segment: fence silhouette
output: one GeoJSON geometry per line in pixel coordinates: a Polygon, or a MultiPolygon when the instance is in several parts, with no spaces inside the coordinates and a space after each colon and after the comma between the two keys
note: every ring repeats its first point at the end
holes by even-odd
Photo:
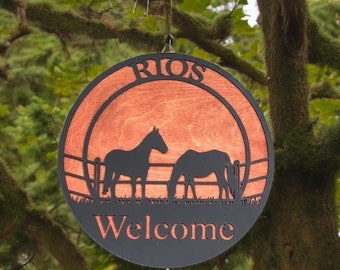
{"type": "MultiPolygon", "coordinates": [[[[103,168],[105,171],[105,165],[98,156],[93,160],[85,160],[80,157],[65,153],[63,158],[69,158],[78,161],[82,163],[86,162],[86,166],[90,165],[93,166],[93,170],[92,177],[87,178],[83,175],[76,174],[65,170],[65,176],[69,176],[83,181],[87,184],[90,184],[95,192],[100,195],[101,191],[101,187],[104,183],[104,179],[101,179],[101,173],[103,168]],[[91,183],[87,183],[88,180],[91,183]]],[[[238,189],[236,192],[238,193],[242,200],[255,201],[259,201],[262,197],[262,193],[253,194],[250,196],[242,196],[247,184],[261,180],[266,179],[268,175],[262,175],[240,181],[239,176],[240,169],[246,166],[248,164],[244,163],[234,162],[234,173],[237,174],[238,185],[238,189]]],[[[88,194],[78,191],[69,189],[69,192],[71,196],[81,197],[85,199],[93,200],[94,199],[92,195],[90,189],[88,194]]],[[[149,180],[147,179],[145,185],[167,185],[170,179],[162,180],[149,180]]],[[[218,186],[218,181],[204,181],[200,180],[195,182],[195,185],[218,186]]],[[[169,167],[173,168],[176,163],[150,163],[150,167],[169,167]]],[[[249,166],[263,162],[267,162],[269,158],[264,158],[256,160],[250,162],[249,166]]],[[[131,180],[119,180],[119,184],[131,184],[131,180]]],[[[184,185],[184,181],[178,181],[177,185],[184,185]]],[[[141,184],[141,182],[137,180],[137,184],[141,184]]]]}

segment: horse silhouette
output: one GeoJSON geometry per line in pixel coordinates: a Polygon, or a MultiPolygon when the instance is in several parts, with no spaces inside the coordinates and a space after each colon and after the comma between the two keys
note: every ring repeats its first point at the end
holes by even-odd
{"type": "Polygon", "coordinates": [[[116,184],[122,174],[130,177],[132,189],[132,197],[135,197],[136,189],[136,182],[137,178],[141,177],[142,197],[145,198],[145,189],[146,179],[150,165],[149,162],[149,156],[152,149],[156,149],[162,153],[167,153],[168,148],[163,139],[159,133],[159,130],[154,127],[152,131],[144,138],[140,144],[130,151],[126,151],[119,149],[115,149],[109,152],[104,159],[105,170],[103,194],[107,194],[109,186],[111,189],[111,196],[116,197],[115,190],[116,184]],[[114,172],[114,178],[112,178],[114,172]]]}
{"type": "Polygon", "coordinates": [[[232,174],[233,170],[233,166],[227,153],[217,150],[212,150],[205,152],[197,152],[193,150],[188,150],[179,157],[174,166],[168,185],[168,198],[174,198],[176,191],[176,186],[180,176],[184,174],[184,197],[187,197],[189,185],[191,188],[194,199],[197,199],[195,187],[195,177],[205,177],[212,173],[215,173],[219,187],[219,199],[222,199],[223,191],[226,193],[226,199],[228,199],[228,187],[230,187],[230,191],[234,198],[237,182],[235,178],[232,174]],[[225,173],[226,168],[228,168],[228,181],[226,180],[225,173]]]}

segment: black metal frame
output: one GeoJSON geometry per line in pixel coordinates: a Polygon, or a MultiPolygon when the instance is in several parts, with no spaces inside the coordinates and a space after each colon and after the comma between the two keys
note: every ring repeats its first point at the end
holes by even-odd
{"type": "Polygon", "coordinates": [[[73,106],[67,118],[61,135],[59,147],[59,174],[61,185],[68,203],[74,214],[85,231],[98,243],[112,253],[129,261],[139,264],[162,268],[187,266],[207,260],[219,254],[232,246],[244,236],[260,214],[268,198],[274,171],[274,155],[271,137],[263,113],[250,93],[233,77],[223,69],[207,61],[186,55],[169,53],[144,55],[129,59],[112,67],[98,76],[86,87],[73,106]],[[187,199],[163,200],[155,198],[148,200],[144,198],[118,198],[118,200],[103,200],[100,196],[92,196],[92,202],[77,203],[72,199],[66,184],[64,161],[65,157],[72,158],[64,149],[68,129],[79,106],[100,81],[121,68],[149,60],[160,61],[166,59],[173,61],[188,61],[214,71],[235,85],[253,107],[260,121],[265,135],[268,152],[267,157],[259,161],[251,161],[250,148],[247,132],[238,114],[228,101],[216,91],[198,79],[189,78],[174,74],[167,76],[160,74],[143,77],[136,76],[136,80],[115,91],[98,109],[91,121],[85,137],[82,157],[73,157],[83,163],[84,177],[86,181],[92,181],[94,186],[98,185],[89,175],[88,161],[99,168],[101,164],[99,159],[92,161],[88,160],[88,145],[95,124],[107,106],[121,94],[138,85],[161,80],[173,80],[194,85],[214,96],[231,113],[238,125],[244,142],[245,152],[244,175],[242,181],[244,189],[249,177],[250,164],[263,161],[268,162],[268,171],[265,189],[258,199],[247,199],[232,202],[220,199],[204,200],[200,199],[192,200],[187,199]],[[118,227],[122,226],[128,236],[121,233],[117,236],[112,233],[104,236],[97,226],[108,227],[111,221],[118,227]],[[153,232],[146,231],[153,228],[153,232]]]}

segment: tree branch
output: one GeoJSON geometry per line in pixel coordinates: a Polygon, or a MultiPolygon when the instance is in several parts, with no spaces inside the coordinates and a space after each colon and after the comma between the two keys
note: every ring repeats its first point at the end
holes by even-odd
{"type": "MultiPolygon", "coordinates": [[[[309,134],[309,130],[298,129],[292,130],[290,134],[287,134],[286,142],[282,148],[276,150],[275,162],[277,171],[290,171],[297,170],[308,173],[312,175],[320,174],[326,172],[334,173],[337,169],[340,156],[338,149],[340,149],[340,124],[334,124],[336,125],[328,126],[324,125],[320,130],[319,134],[313,137],[309,134]]],[[[313,126],[313,122],[310,127],[310,130],[313,126]]],[[[335,179],[331,178],[332,182],[335,179]]]]}
{"type": "MultiPolygon", "coordinates": [[[[97,20],[90,20],[76,15],[69,12],[58,11],[50,6],[45,4],[32,4],[28,3],[26,9],[27,19],[35,24],[45,31],[54,33],[58,32],[83,34],[95,39],[117,39],[139,49],[145,49],[149,51],[161,51],[164,46],[164,36],[145,31],[142,31],[133,27],[122,29],[97,20]]],[[[217,39],[229,34],[231,24],[230,19],[227,15],[219,16],[209,30],[205,28],[197,22],[194,18],[187,14],[173,8],[173,20],[174,24],[180,30],[175,36],[187,39],[193,42],[204,50],[217,56],[220,57],[220,64],[233,69],[243,74],[248,76],[257,82],[265,85],[267,83],[265,74],[238,56],[229,49],[221,45],[217,39]],[[228,26],[225,30],[221,31],[224,26],[228,26]]],[[[13,5],[5,5],[0,2],[0,6],[14,13],[13,5]]]]}
{"type": "Polygon", "coordinates": [[[332,168],[338,168],[340,157],[340,151],[339,153],[340,145],[340,124],[336,123],[335,125],[329,126],[323,126],[323,127],[317,136],[317,145],[314,156],[312,155],[306,157],[306,165],[315,173],[320,173],[321,170],[328,171],[326,170],[332,171],[332,168]]]}
{"type": "Polygon", "coordinates": [[[66,32],[72,32],[80,34],[83,34],[95,39],[118,39],[122,42],[125,42],[132,46],[145,49],[158,51],[162,49],[163,36],[151,33],[152,32],[143,31],[133,28],[119,29],[111,24],[109,25],[106,23],[96,20],[90,20],[80,17],[69,12],[64,12],[58,11],[45,4],[28,4],[27,9],[27,13],[29,20],[34,22],[40,26],[43,29],[53,32],[57,31],[66,32]]]}
{"type": "MultiPolygon", "coordinates": [[[[149,50],[160,51],[164,45],[163,42],[164,36],[151,33],[152,32],[142,31],[132,27],[124,29],[119,29],[110,24],[97,20],[90,20],[76,15],[70,12],[59,11],[48,5],[47,4],[39,3],[32,4],[28,2],[26,9],[27,19],[32,22],[46,32],[54,33],[58,32],[83,34],[95,39],[117,39],[139,49],[145,49],[149,50]]],[[[16,1],[5,1],[4,4],[2,0],[0,3],[0,7],[1,7],[15,14],[16,10],[12,8],[16,1]]]]}
{"type": "Polygon", "coordinates": [[[310,85],[311,99],[321,98],[325,98],[340,99],[340,92],[336,90],[336,88],[329,83],[327,82],[318,82],[320,83],[315,83],[310,85]]]}
{"type": "Polygon", "coordinates": [[[308,31],[307,33],[309,42],[308,45],[308,59],[310,63],[319,65],[324,66],[326,65],[330,67],[335,69],[340,70],[340,42],[320,30],[316,22],[309,18],[308,21],[308,31]]]}
{"type": "Polygon", "coordinates": [[[52,255],[60,264],[64,270],[84,269],[89,269],[86,262],[75,246],[69,240],[62,231],[60,227],[53,223],[47,216],[35,211],[31,211],[27,223],[28,224],[27,229],[28,233],[40,244],[48,250],[52,255]]]}
{"type": "MultiPolygon", "coordinates": [[[[174,8],[172,12],[173,16],[173,23],[179,30],[175,37],[188,39],[207,52],[211,53],[220,58],[219,64],[233,69],[249,77],[260,84],[267,85],[267,80],[266,76],[264,72],[256,68],[248,62],[243,59],[239,57],[231,50],[224,46],[218,41],[209,39],[212,37],[212,31],[206,29],[197,22],[193,17],[186,13],[180,11],[174,8]]],[[[224,20],[225,23],[231,27],[229,20],[224,20]]],[[[216,25],[211,28],[216,29],[216,25]]],[[[228,28],[227,34],[230,30],[228,28]]]]}
{"type": "MultiPolygon", "coordinates": [[[[30,21],[37,25],[43,30],[54,33],[58,32],[83,34],[95,39],[117,39],[130,45],[138,49],[145,49],[149,51],[161,51],[164,46],[164,36],[141,30],[131,27],[123,29],[116,27],[114,24],[92,19],[90,20],[76,15],[69,12],[59,11],[52,7],[46,4],[34,4],[28,3],[26,9],[27,16],[30,21]]],[[[178,30],[175,37],[187,39],[206,51],[219,57],[220,61],[219,64],[233,69],[247,76],[261,84],[267,85],[267,79],[265,73],[259,70],[243,59],[237,56],[233,51],[222,45],[219,41],[227,36],[231,33],[231,18],[230,14],[223,14],[217,17],[213,24],[209,27],[205,26],[196,19],[188,14],[173,8],[172,13],[172,17],[174,25],[178,30]]],[[[309,49],[309,59],[310,63],[329,66],[336,69],[340,69],[340,43],[320,31],[315,22],[309,19],[308,27],[309,49]]],[[[0,1],[0,7],[8,10],[13,13],[17,13],[16,6],[16,1],[0,1]]],[[[28,28],[22,28],[10,38],[9,42],[29,33],[28,28]]],[[[154,12],[162,15],[163,10],[159,3],[155,3],[153,9],[154,12]]],[[[0,53],[6,51],[9,43],[4,43],[0,48],[0,53]]]]}
{"type": "Polygon", "coordinates": [[[26,26],[22,26],[24,25],[20,26],[19,26],[17,30],[13,32],[9,38],[2,44],[0,44],[0,54],[5,54],[13,42],[18,39],[31,33],[31,29],[26,26]]]}
{"type": "Polygon", "coordinates": [[[61,268],[66,270],[81,269],[88,269],[87,263],[79,252],[78,250],[62,231],[60,227],[54,224],[47,216],[47,215],[36,210],[34,206],[30,201],[25,191],[21,189],[5,167],[3,161],[0,160],[0,211],[1,215],[0,224],[0,237],[3,241],[11,235],[25,232],[28,236],[47,249],[60,264],[61,268]]]}

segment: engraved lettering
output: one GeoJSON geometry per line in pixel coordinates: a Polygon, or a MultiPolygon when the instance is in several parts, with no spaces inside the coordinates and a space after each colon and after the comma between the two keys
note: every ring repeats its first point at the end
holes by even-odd
{"type": "Polygon", "coordinates": [[[188,229],[186,225],[182,223],[178,223],[174,224],[171,228],[171,234],[174,239],[183,239],[187,237],[188,233],[188,229]],[[176,229],[179,224],[182,228],[183,232],[182,231],[182,235],[180,238],[177,234],[177,230],[176,229]]]}
{"type": "Polygon", "coordinates": [[[164,221],[153,223],[150,215],[144,215],[144,222],[131,220],[131,218],[127,215],[115,216],[117,215],[94,215],[99,230],[103,239],[109,238],[107,237],[112,234],[115,240],[121,237],[126,237],[131,240],[137,240],[141,239],[150,240],[154,238],[160,240],[165,240],[171,238],[177,240],[189,239],[192,240],[217,240],[219,239],[228,241],[234,237],[234,226],[230,223],[217,224],[213,223],[192,223],[188,224],[184,223],[178,223],[170,224],[164,221]]]}
{"type": "Polygon", "coordinates": [[[202,81],[204,77],[203,76],[202,72],[205,72],[206,68],[206,67],[201,65],[197,63],[195,63],[194,65],[193,63],[192,69],[192,73],[189,74],[189,78],[196,81],[202,81]],[[202,71],[199,70],[198,67],[201,68],[202,71]],[[197,76],[194,76],[195,75],[197,76]],[[198,78],[195,78],[196,77],[198,78]]]}
{"type": "Polygon", "coordinates": [[[183,77],[187,72],[188,70],[188,65],[184,60],[178,59],[170,59],[166,64],[166,69],[169,74],[173,76],[183,77]],[[172,63],[175,61],[180,62],[182,64],[181,66],[181,70],[177,75],[173,70],[172,63]]]}
{"type": "Polygon", "coordinates": [[[212,223],[207,224],[199,223],[193,223],[195,224],[191,224],[191,228],[192,232],[191,235],[191,239],[200,239],[205,240],[207,239],[216,240],[216,225],[212,223]],[[197,227],[200,227],[201,234],[201,238],[197,238],[196,233],[196,231],[197,227]],[[211,236],[210,238],[207,238],[207,230],[208,226],[210,228],[211,236]]]}
{"type": "Polygon", "coordinates": [[[100,231],[103,238],[105,239],[110,230],[111,229],[115,238],[117,239],[118,238],[120,234],[124,224],[127,217],[126,215],[123,215],[118,230],[114,219],[115,215],[110,216],[106,216],[108,223],[106,229],[104,229],[104,226],[102,222],[101,215],[94,215],[94,216],[96,220],[100,231]]]}
{"type": "Polygon", "coordinates": [[[168,229],[169,228],[168,224],[167,224],[163,222],[158,224],[157,224],[154,229],[154,234],[157,239],[162,240],[166,239],[169,235],[169,232],[165,233],[166,234],[161,235],[159,231],[159,227],[164,227],[164,229],[168,229]]]}
{"type": "Polygon", "coordinates": [[[142,61],[140,62],[130,66],[132,67],[134,72],[137,79],[137,80],[139,79],[151,77],[156,75],[157,74],[153,74],[148,70],[149,66],[149,63],[146,61],[142,61]],[[140,67],[141,66],[143,67],[140,67]]]}
{"type": "Polygon", "coordinates": [[[151,219],[150,215],[146,215],[145,218],[146,228],[145,235],[145,239],[151,239],[150,232],[150,224],[151,222],[150,217],[151,219]]]}
{"type": "Polygon", "coordinates": [[[142,234],[142,232],[140,230],[142,229],[142,225],[140,223],[136,222],[137,223],[132,223],[127,226],[126,233],[128,237],[129,238],[133,240],[136,240],[140,238],[142,234]],[[138,234],[133,234],[133,231],[139,231],[138,234]]]}
{"type": "Polygon", "coordinates": [[[232,224],[228,223],[224,223],[224,224],[220,226],[219,230],[219,234],[222,239],[224,240],[228,240],[232,239],[234,235],[233,230],[234,232],[234,226],[232,224]],[[228,235],[224,232],[228,232],[229,233],[228,235]],[[230,233],[231,232],[233,233],[230,233]]]}
{"type": "Polygon", "coordinates": [[[199,82],[204,79],[203,73],[206,71],[206,67],[198,63],[194,63],[191,65],[186,61],[182,59],[168,59],[163,62],[159,59],[150,59],[146,60],[142,60],[137,63],[129,65],[132,68],[136,78],[136,80],[143,80],[153,78],[158,79],[168,77],[180,77],[188,79],[199,82]]]}

